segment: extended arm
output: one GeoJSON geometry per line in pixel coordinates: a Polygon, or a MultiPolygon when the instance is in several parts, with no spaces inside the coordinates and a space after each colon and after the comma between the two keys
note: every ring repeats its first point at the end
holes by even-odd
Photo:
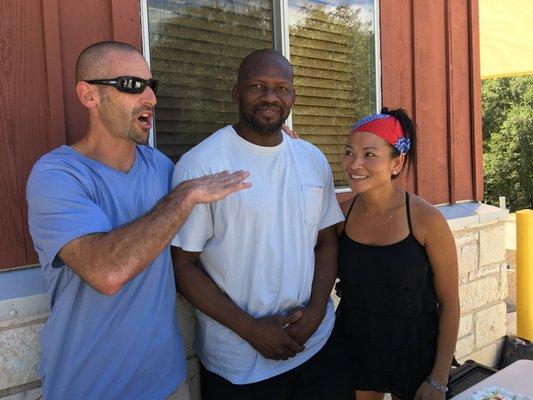
{"type": "Polygon", "coordinates": [[[284,326],[296,321],[302,315],[298,314],[291,314],[291,316],[275,316],[256,319],[249,315],[238,307],[229,297],[225,295],[213,281],[195,265],[200,253],[188,252],[173,246],[171,250],[177,286],[181,294],[194,306],[213,319],[232,330],[249,343],[266,358],[286,360],[304,349],[290,338],[284,330],[284,326]]]}
{"type": "Polygon", "coordinates": [[[98,233],[82,236],[67,243],[59,252],[59,257],[91,286],[102,294],[111,295],[115,294],[129,281],[145,269],[164,249],[181,226],[195,205],[218,200],[236,191],[249,187],[249,183],[242,182],[249,174],[241,171],[231,174],[225,172],[183,182],[164,198],[147,214],[131,223],[106,233],[98,233]]]}
{"type": "Polygon", "coordinates": [[[300,309],[296,309],[302,311],[302,316],[300,320],[289,327],[288,331],[289,335],[302,345],[312,336],[324,318],[327,304],[337,273],[337,252],[338,246],[337,233],[334,225],[319,231],[315,251],[315,268],[311,295],[307,307],[300,309]]]}

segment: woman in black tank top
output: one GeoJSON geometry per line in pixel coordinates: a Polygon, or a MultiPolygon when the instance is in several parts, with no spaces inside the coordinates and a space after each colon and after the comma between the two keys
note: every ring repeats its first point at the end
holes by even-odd
{"type": "Polygon", "coordinates": [[[446,221],[437,209],[417,196],[402,191],[393,182],[404,166],[408,153],[412,157],[415,135],[414,125],[402,109],[390,111],[385,109],[380,113],[365,118],[354,125],[341,162],[351,188],[358,196],[341,205],[346,216],[345,226],[340,227],[339,260],[340,290],[342,297],[338,312],[337,327],[345,334],[354,372],[354,385],[357,392],[357,400],[379,400],[387,392],[400,399],[443,400],[458,332],[459,313],[457,258],[453,237],[446,221]]]}

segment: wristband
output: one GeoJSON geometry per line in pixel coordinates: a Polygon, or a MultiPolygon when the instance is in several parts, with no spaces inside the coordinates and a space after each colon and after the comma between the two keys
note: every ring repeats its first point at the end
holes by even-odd
{"type": "Polygon", "coordinates": [[[440,392],[445,393],[449,390],[447,386],[443,385],[440,383],[436,381],[429,376],[427,378],[426,376],[425,382],[426,382],[431,385],[432,388],[440,392]]]}

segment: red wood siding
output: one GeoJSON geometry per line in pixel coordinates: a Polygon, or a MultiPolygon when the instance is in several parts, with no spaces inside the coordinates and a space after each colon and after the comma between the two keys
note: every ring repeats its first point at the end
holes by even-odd
{"type": "MultiPolygon", "coordinates": [[[[74,67],[78,52],[94,41],[115,39],[127,42],[141,49],[139,0],[92,0],[89,7],[81,7],[79,1],[69,0],[0,1],[0,65],[5,82],[0,87],[0,200],[0,269],[37,263],[27,226],[25,188],[27,176],[38,157],[61,144],[74,142],[84,134],[87,126],[87,115],[77,100],[74,88],[74,67]]],[[[413,115],[420,132],[418,166],[410,169],[402,184],[435,204],[482,198],[481,108],[480,101],[478,17],[478,0],[403,0],[380,0],[382,88],[383,104],[391,108],[402,106],[413,115]]]]}
{"type": "Polygon", "coordinates": [[[95,41],[115,39],[128,42],[141,49],[139,2],[130,0],[92,0],[90,7],[80,6],[80,2],[69,0],[43,0],[39,1],[0,1],[0,68],[5,82],[0,87],[0,168],[2,172],[0,176],[0,269],[35,264],[37,260],[27,226],[27,211],[25,199],[25,188],[27,177],[35,161],[46,152],[65,143],[71,143],[82,136],[87,126],[87,115],[78,102],[74,87],[74,67],[77,56],[82,49],[95,41]]]}
{"type": "Polygon", "coordinates": [[[394,0],[380,0],[382,87],[383,105],[393,108],[400,106],[407,109],[414,117],[418,130],[418,152],[416,169],[412,168],[407,179],[407,187],[434,204],[451,203],[463,200],[482,200],[482,164],[478,24],[477,0],[436,0],[429,2],[422,0],[405,0],[400,3],[394,0]]]}
{"type": "Polygon", "coordinates": [[[61,58],[61,70],[63,81],[65,104],[65,121],[68,144],[77,141],[84,135],[88,122],[87,113],[79,102],[75,90],[75,71],[74,67],[79,53],[86,47],[94,42],[106,40],[116,40],[130,43],[140,50],[141,46],[140,5],[139,0],[91,0],[91,7],[81,7],[84,11],[80,12],[80,3],[77,1],[57,0],[59,5],[61,58]],[[91,21],[89,29],[86,21],[91,21]]]}
{"type": "Polygon", "coordinates": [[[48,23],[52,22],[47,11],[40,2],[2,1],[0,5],[0,59],[3,83],[0,87],[0,163],[1,174],[0,179],[0,268],[25,265],[34,263],[35,259],[27,226],[27,218],[25,198],[25,184],[27,176],[37,158],[50,148],[64,142],[64,131],[62,127],[62,112],[51,98],[61,94],[56,91],[58,83],[56,73],[46,69],[53,63],[49,56],[53,56],[54,34],[48,23]]]}

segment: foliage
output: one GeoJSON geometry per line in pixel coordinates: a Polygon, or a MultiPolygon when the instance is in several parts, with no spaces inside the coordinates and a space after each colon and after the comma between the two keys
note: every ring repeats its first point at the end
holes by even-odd
{"type": "Polygon", "coordinates": [[[483,122],[484,156],[485,198],[488,203],[497,204],[499,196],[506,196],[508,205],[511,211],[533,207],[533,76],[502,78],[482,81],[483,122]]]}

